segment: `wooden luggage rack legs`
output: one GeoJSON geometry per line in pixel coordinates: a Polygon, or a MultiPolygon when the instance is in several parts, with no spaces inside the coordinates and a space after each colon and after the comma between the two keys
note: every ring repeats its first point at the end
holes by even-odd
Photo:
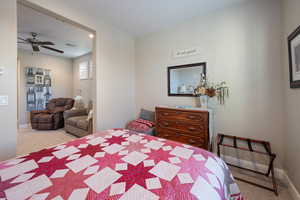
{"type": "Polygon", "coordinates": [[[271,175],[273,184],[273,188],[270,188],[250,181],[236,177],[234,178],[236,179],[247,183],[252,185],[272,191],[278,196],[277,184],[276,183],[274,172],[274,166],[273,164],[276,157],[276,154],[272,153],[270,143],[266,141],[256,140],[251,139],[232,136],[222,134],[218,134],[218,141],[217,148],[218,152],[217,152],[219,157],[221,156],[220,153],[220,146],[222,146],[241,150],[246,151],[253,152],[258,154],[262,154],[268,156],[269,156],[270,160],[267,172],[265,173],[235,165],[228,163],[227,164],[234,167],[244,170],[245,170],[268,177],[271,175]],[[255,145],[259,144],[263,146],[265,150],[265,152],[256,150],[253,149],[254,143],[255,145]],[[247,143],[248,148],[242,147],[238,147],[237,143],[239,142],[237,141],[242,141],[247,143]],[[228,144],[224,144],[224,140],[225,138],[233,141],[232,145],[228,144]]]}

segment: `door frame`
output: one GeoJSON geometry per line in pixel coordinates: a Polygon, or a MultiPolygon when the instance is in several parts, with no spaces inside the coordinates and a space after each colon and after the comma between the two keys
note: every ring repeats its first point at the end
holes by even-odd
{"type": "MultiPolygon", "coordinates": [[[[75,21],[71,19],[65,17],[50,10],[40,6],[27,0],[17,0],[17,3],[24,6],[28,7],[36,11],[54,18],[63,22],[84,30],[94,35],[93,41],[92,56],[92,60],[93,64],[92,68],[95,75],[92,80],[93,85],[92,90],[93,112],[93,132],[95,132],[97,128],[97,115],[98,117],[97,109],[98,105],[97,104],[98,100],[97,93],[97,70],[98,72],[97,65],[97,31],[89,27],[75,21]]],[[[19,86],[20,80],[20,68],[19,63],[20,65],[19,57],[18,59],[18,83],[17,87],[18,94],[17,99],[18,97],[17,103],[18,101],[17,110],[17,116],[18,130],[19,128],[19,92],[20,84],[19,86]]]]}

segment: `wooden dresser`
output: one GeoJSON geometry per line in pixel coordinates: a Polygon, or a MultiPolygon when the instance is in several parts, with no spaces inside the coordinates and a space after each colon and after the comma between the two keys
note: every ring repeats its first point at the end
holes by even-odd
{"type": "Polygon", "coordinates": [[[156,136],[167,139],[172,140],[183,143],[209,150],[209,111],[204,111],[188,109],[178,109],[172,108],[156,107],[156,136]]]}

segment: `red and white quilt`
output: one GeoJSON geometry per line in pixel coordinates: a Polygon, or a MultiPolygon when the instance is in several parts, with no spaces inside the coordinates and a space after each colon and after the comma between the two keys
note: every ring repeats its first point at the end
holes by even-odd
{"type": "Polygon", "coordinates": [[[207,151],[197,148],[143,134],[139,134],[125,130],[109,130],[53,147],[36,152],[28,155],[0,163],[0,200],[21,200],[25,199],[40,200],[50,199],[59,200],[81,200],[85,199],[94,200],[106,199],[137,200],[156,200],[160,199],[173,200],[189,200],[193,199],[212,200],[243,200],[239,189],[225,163],[220,159],[207,151]]]}

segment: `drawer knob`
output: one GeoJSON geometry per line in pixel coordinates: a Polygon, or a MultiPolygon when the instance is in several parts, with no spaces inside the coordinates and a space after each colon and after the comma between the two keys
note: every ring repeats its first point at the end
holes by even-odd
{"type": "Polygon", "coordinates": [[[168,113],[163,113],[164,116],[168,116],[170,114],[168,113]]]}
{"type": "Polygon", "coordinates": [[[189,131],[195,131],[197,129],[193,127],[191,127],[190,126],[189,131]]]}
{"type": "Polygon", "coordinates": [[[191,139],[189,141],[190,144],[195,144],[197,142],[195,140],[191,139]]]}
{"type": "Polygon", "coordinates": [[[169,123],[166,122],[162,124],[164,124],[164,126],[169,126],[169,123]]]}
{"type": "Polygon", "coordinates": [[[195,119],[196,117],[197,116],[190,115],[186,118],[191,119],[195,119]]]}

